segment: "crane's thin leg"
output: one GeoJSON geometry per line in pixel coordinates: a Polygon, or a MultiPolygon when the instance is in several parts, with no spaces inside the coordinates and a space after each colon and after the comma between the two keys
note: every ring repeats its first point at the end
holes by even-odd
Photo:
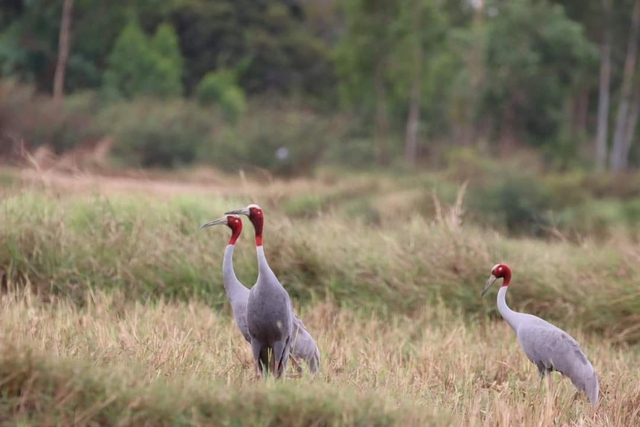
{"type": "Polygon", "coordinates": [[[544,378],[547,373],[546,370],[543,365],[536,364],[538,368],[539,379],[540,379],[537,393],[536,395],[536,399],[539,399],[542,391],[544,378]]]}
{"type": "Polygon", "coordinates": [[[552,376],[553,371],[548,371],[547,374],[547,386],[547,394],[551,397],[554,402],[556,401],[556,397],[554,392],[553,383],[553,374],[552,376]]]}
{"type": "Polygon", "coordinates": [[[254,361],[256,365],[257,374],[257,378],[260,379],[262,378],[262,374],[263,368],[261,362],[261,345],[257,340],[253,339],[251,341],[252,354],[253,354],[254,361]]]}
{"type": "Polygon", "coordinates": [[[264,347],[261,349],[260,356],[260,360],[264,369],[267,371],[267,375],[269,374],[268,373],[273,371],[273,367],[269,365],[269,358],[270,350],[268,347],[264,347]]]}
{"type": "Polygon", "coordinates": [[[285,345],[283,341],[277,341],[273,343],[273,357],[275,361],[275,365],[274,374],[276,378],[280,378],[283,370],[282,367],[283,363],[283,354],[285,349],[285,345]]]}
{"type": "Polygon", "coordinates": [[[288,339],[285,344],[285,348],[284,348],[282,357],[281,358],[281,363],[282,375],[285,372],[291,355],[291,347],[290,342],[288,339]]]}

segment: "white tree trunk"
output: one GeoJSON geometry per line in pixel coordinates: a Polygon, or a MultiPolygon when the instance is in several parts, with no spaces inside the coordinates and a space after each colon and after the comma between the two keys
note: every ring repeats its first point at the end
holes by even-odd
{"type": "Polygon", "coordinates": [[[625,169],[628,167],[628,160],[631,147],[635,138],[636,127],[637,125],[638,117],[640,113],[640,85],[636,81],[636,87],[634,93],[634,97],[629,114],[629,118],[627,124],[627,128],[625,134],[625,147],[623,155],[622,164],[622,168],[625,169]]]}
{"type": "Polygon", "coordinates": [[[417,155],[418,139],[418,134],[420,118],[420,110],[422,83],[423,55],[421,19],[421,6],[420,2],[416,2],[416,8],[413,26],[414,35],[417,39],[414,42],[414,60],[413,81],[411,87],[409,112],[407,120],[405,143],[405,161],[411,165],[415,164],[417,155]]]}
{"type": "Polygon", "coordinates": [[[59,37],[59,44],[57,64],[54,77],[53,100],[59,102],[62,100],[64,92],[64,82],[66,69],[70,47],[70,33],[71,19],[73,4],[73,0],[64,0],[61,21],[59,37]]]}
{"type": "Polygon", "coordinates": [[[605,15],[605,26],[601,52],[601,61],[599,85],[599,94],[597,124],[596,151],[596,164],[598,171],[602,171],[606,168],[607,152],[608,121],[609,113],[610,86],[611,66],[611,23],[610,19],[611,7],[611,0],[603,0],[603,8],[605,15]]]}
{"type": "Polygon", "coordinates": [[[638,44],[638,34],[640,25],[640,1],[636,0],[634,3],[634,8],[627,52],[625,63],[621,93],[621,98],[616,121],[616,126],[614,136],[613,146],[611,154],[610,165],[612,171],[616,172],[621,171],[624,167],[624,162],[625,152],[627,123],[629,119],[629,106],[631,102],[636,63],[638,44]]]}

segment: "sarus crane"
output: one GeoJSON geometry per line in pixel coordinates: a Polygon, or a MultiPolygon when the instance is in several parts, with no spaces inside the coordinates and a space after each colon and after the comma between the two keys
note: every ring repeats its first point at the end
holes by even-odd
{"type": "Polygon", "coordinates": [[[244,208],[224,213],[228,215],[247,215],[254,226],[256,247],[258,262],[258,277],[255,285],[251,288],[247,303],[247,325],[251,340],[252,351],[257,370],[258,376],[262,376],[263,368],[273,372],[275,378],[280,378],[286,368],[294,337],[293,313],[290,297],[269,266],[265,256],[262,241],[264,218],[263,210],[257,205],[252,204],[244,208]],[[269,361],[269,351],[273,352],[270,365],[269,361]]]}
{"type": "MultiPolygon", "coordinates": [[[[222,268],[224,287],[238,328],[247,342],[252,343],[247,324],[247,303],[250,292],[237,278],[233,265],[233,256],[236,242],[242,232],[242,221],[239,215],[226,215],[213,221],[208,222],[199,227],[202,229],[217,225],[225,225],[229,227],[232,233],[224,253],[222,268]]],[[[320,354],[317,345],[301,320],[293,313],[294,328],[295,332],[293,348],[291,357],[294,364],[299,367],[296,359],[301,359],[306,361],[311,372],[315,374],[320,366],[320,354]]]]}
{"type": "Polygon", "coordinates": [[[503,282],[497,297],[498,309],[501,315],[515,332],[518,340],[526,356],[538,367],[540,380],[555,370],[568,377],[577,389],[586,393],[593,407],[597,405],[599,393],[599,383],[594,369],[576,340],[566,332],[546,321],[533,315],[515,312],[509,308],[506,302],[506,295],[512,276],[510,268],[504,264],[498,264],[493,267],[490,277],[480,295],[484,296],[495,281],[502,278],[503,282]]]}

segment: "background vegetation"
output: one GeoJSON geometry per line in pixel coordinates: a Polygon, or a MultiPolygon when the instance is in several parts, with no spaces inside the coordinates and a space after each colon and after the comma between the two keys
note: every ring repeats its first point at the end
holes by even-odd
{"type": "Polygon", "coordinates": [[[452,2],[433,0],[350,0],[346,1],[304,0],[217,1],[189,0],[118,2],[108,5],[92,0],[5,1],[0,12],[0,71],[2,78],[0,129],[5,157],[22,144],[29,150],[45,144],[57,152],[94,145],[103,137],[114,137],[116,148],[112,154],[120,165],[178,167],[197,162],[235,170],[258,168],[285,175],[312,173],[317,165],[336,164],[369,168],[376,165],[440,165],[450,147],[476,147],[486,156],[503,157],[528,147],[541,153],[546,168],[623,171],[637,167],[636,125],[640,102],[636,73],[640,8],[636,0],[610,1],[463,0],[452,2]],[[150,110],[139,130],[131,127],[132,116],[150,110]]]}

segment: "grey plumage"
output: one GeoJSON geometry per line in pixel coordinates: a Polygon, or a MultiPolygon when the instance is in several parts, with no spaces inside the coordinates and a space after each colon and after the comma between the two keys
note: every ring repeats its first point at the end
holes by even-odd
{"type": "Polygon", "coordinates": [[[268,371],[272,371],[276,378],[281,377],[286,368],[293,341],[293,315],[290,297],[266,263],[261,245],[258,249],[259,265],[259,272],[257,281],[250,291],[247,306],[247,325],[251,339],[251,343],[254,359],[257,363],[258,372],[261,373],[265,367],[268,371]],[[271,363],[268,362],[269,350],[272,350],[271,363]]]}
{"type": "Polygon", "coordinates": [[[529,314],[515,312],[506,305],[506,295],[511,276],[511,270],[504,264],[497,264],[492,270],[491,276],[481,294],[483,296],[498,278],[503,278],[503,284],[498,293],[498,309],[501,315],[513,329],[525,354],[537,367],[541,378],[555,370],[568,377],[577,389],[586,393],[592,405],[596,406],[599,393],[599,383],[594,369],[583,350],[575,339],[563,330],[540,318],[529,314]]]}
{"type": "MultiPolygon", "coordinates": [[[[225,250],[222,267],[223,279],[226,294],[231,306],[235,321],[238,328],[247,342],[252,343],[247,322],[247,306],[250,290],[238,280],[233,267],[233,257],[235,246],[235,242],[241,233],[242,229],[242,223],[238,215],[229,215],[202,225],[200,229],[216,225],[225,224],[232,230],[232,236],[225,250]]],[[[319,370],[320,356],[317,345],[303,323],[296,315],[292,313],[294,326],[292,352],[292,358],[306,361],[312,374],[319,370]]]]}

